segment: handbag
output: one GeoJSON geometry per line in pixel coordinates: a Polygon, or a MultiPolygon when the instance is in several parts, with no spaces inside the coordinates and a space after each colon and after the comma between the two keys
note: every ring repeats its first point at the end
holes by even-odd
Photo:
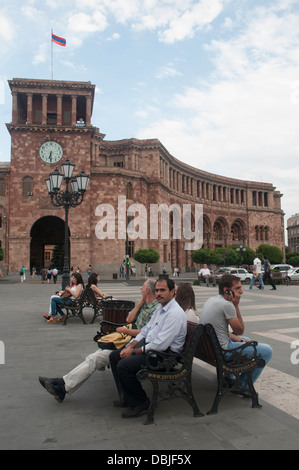
{"type": "Polygon", "coordinates": [[[68,299],[72,297],[72,294],[70,292],[66,291],[65,291],[59,296],[64,299],[68,299]]]}
{"type": "MultiPolygon", "coordinates": [[[[112,349],[110,350],[120,349],[124,347],[132,338],[132,336],[127,334],[117,332],[113,332],[111,333],[103,336],[99,334],[94,337],[94,340],[98,343],[98,347],[102,349],[112,349]]],[[[130,324],[125,326],[128,328],[132,328],[134,326],[130,324]]]]}

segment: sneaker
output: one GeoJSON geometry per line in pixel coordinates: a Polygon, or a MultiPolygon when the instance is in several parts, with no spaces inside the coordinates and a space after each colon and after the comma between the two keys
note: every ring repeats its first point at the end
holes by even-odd
{"type": "Polygon", "coordinates": [[[63,378],[54,378],[54,379],[43,377],[39,377],[39,381],[44,388],[52,395],[53,395],[56,400],[60,402],[64,400],[66,394],[65,385],[63,378]]]}

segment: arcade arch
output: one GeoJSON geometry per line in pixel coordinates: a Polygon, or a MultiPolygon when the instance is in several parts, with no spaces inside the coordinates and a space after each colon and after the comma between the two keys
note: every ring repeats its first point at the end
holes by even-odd
{"type": "MultiPolygon", "coordinates": [[[[46,263],[45,254],[49,248],[58,245],[64,245],[64,220],[55,216],[46,216],[37,220],[32,226],[30,233],[31,240],[30,247],[30,270],[34,266],[39,271],[46,263]]],[[[69,235],[70,237],[70,230],[69,235]]]]}

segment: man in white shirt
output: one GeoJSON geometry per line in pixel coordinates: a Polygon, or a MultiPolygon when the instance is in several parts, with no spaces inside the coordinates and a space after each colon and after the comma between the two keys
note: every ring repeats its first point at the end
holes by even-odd
{"type": "Polygon", "coordinates": [[[264,285],[261,273],[262,273],[262,266],[261,261],[258,257],[257,254],[254,260],[253,276],[251,280],[249,289],[252,290],[253,285],[256,278],[258,277],[260,284],[260,289],[262,290],[264,289],[264,285]]]}
{"type": "MultiPolygon", "coordinates": [[[[174,299],[175,291],[175,287],[174,282],[170,279],[159,279],[156,283],[155,293],[159,305],[148,324],[143,327],[133,342],[125,349],[121,351],[113,351],[110,356],[110,364],[119,393],[122,398],[125,405],[129,407],[127,411],[121,415],[124,419],[138,416],[146,411],[149,406],[149,400],[139,381],[136,376],[137,372],[145,365],[145,357],[144,352],[150,350],[154,350],[158,352],[163,352],[167,351],[178,353],[182,351],[185,340],[187,329],[187,322],[185,312],[174,299]]],[[[157,358],[152,357],[150,360],[153,364],[157,364],[157,358]]]]}
{"type": "Polygon", "coordinates": [[[198,272],[198,281],[203,280],[206,284],[210,281],[208,280],[211,279],[213,283],[213,285],[216,285],[216,282],[214,276],[212,278],[211,276],[213,272],[211,272],[206,263],[205,265],[204,263],[203,268],[201,268],[198,272]]]}

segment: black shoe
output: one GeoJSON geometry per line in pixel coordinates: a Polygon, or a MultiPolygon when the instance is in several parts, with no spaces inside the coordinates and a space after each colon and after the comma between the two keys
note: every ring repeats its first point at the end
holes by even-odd
{"type": "Polygon", "coordinates": [[[272,288],[269,290],[278,290],[276,288],[272,288]]]}
{"type": "Polygon", "coordinates": [[[127,406],[126,402],[123,400],[115,400],[117,401],[113,401],[113,406],[119,408],[126,408],[127,406]]]}
{"type": "Polygon", "coordinates": [[[126,412],[122,413],[122,418],[132,418],[137,417],[141,415],[147,411],[150,405],[150,403],[148,400],[144,405],[140,405],[135,407],[130,407],[126,412]]]}
{"type": "Polygon", "coordinates": [[[44,388],[51,394],[53,395],[55,399],[61,403],[64,400],[66,393],[64,380],[61,378],[54,378],[54,379],[43,377],[39,377],[39,381],[44,388]]]}

